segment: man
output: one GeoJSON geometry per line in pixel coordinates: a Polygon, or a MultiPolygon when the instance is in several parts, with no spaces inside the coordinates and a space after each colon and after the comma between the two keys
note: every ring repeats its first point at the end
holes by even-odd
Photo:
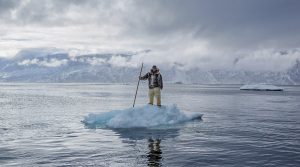
{"type": "Polygon", "coordinates": [[[149,100],[149,104],[153,105],[154,97],[156,97],[157,102],[157,106],[161,107],[161,89],[163,89],[163,82],[162,77],[160,73],[158,68],[154,65],[153,65],[152,69],[148,73],[141,77],[140,78],[141,80],[145,80],[148,79],[149,93],[148,91],[149,100]]]}

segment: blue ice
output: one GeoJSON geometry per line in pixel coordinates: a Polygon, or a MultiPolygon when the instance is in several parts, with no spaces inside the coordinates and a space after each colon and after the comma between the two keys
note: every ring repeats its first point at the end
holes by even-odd
{"type": "Polygon", "coordinates": [[[202,114],[188,114],[181,112],[177,106],[173,104],[174,105],[160,107],[149,105],[134,108],[130,108],[122,110],[114,110],[109,112],[99,113],[98,114],[94,113],[90,113],[88,116],[84,117],[83,123],[88,127],[113,128],[140,128],[138,127],[144,128],[157,126],[162,125],[171,125],[180,123],[195,119],[201,118],[202,114]]]}

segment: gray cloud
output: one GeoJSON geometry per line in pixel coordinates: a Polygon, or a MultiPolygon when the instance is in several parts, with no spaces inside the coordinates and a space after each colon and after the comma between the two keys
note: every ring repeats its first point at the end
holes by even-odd
{"type": "Polygon", "coordinates": [[[300,1],[294,0],[253,0],[249,1],[239,0],[188,0],[184,1],[178,0],[153,0],[149,1],[133,0],[91,0],[87,1],[77,0],[48,0],[42,1],[38,0],[16,1],[0,0],[0,20],[2,24],[0,31],[1,55],[14,54],[25,48],[44,47],[55,47],[68,50],[74,48],[81,50],[91,50],[95,52],[101,50],[123,50],[136,51],[146,49],[154,50],[143,58],[150,63],[165,63],[170,65],[179,62],[187,68],[195,67],[204,68],[231,68],[240,67],[248,61],[254,65],[247,65],[247,68],[271,70],[281,62],[284,70],[290,63],[300,58],[298,53],[282,55],[278,54],[281,50],[291,50],[300,48],[300,23],[299,19],[300,13],[300,1]],[[270,64],[259,68],[256,61],[263,62],[270,64]],[[33,39],[28,41],[16,40],[6,40],[9,39],[33,39]],[[264,60],[268,58],[269,62],[264,60]]]}
{"type": "MultiPolygon", "coordinates": [[[[137,22],[134,26],[143,33],[154,35],[159,34],[169,35],[171,33],[179,31],[195,31],[194,37],[208,40],[217,46],[240,47],[246,48],[263,45],[275,45],[283,47],[299,47],[299,40],[300,22],[298,18],[300,15],[300,9],[299,11],[300,2],[293,0],[275,0],[253,1],[229,0],[224,1],[208,0],[203,1],[193,0],[183,2],[179,0],[173,1],[151,1],[143,2],[139,1],[139,6],[147,6],[149,12],[147,14],[151,17],[144,21],[137,22]],[[165,19],[159,22],[156,18],[165,19]]],[[[143,14],[139,17],[145,17],[143,14]]]]}
{"type": "Polygon", "coordinates": [[[18,1],[16,0],[0,0],[0,10],[1,8],[0,12],[3,13],[4,13],[12,9],[18,5],[18,1]]]}

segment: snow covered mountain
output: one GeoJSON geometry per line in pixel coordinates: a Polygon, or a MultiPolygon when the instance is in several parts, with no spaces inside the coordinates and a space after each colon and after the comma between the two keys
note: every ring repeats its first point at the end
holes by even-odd
{"type": "Polygon", "coordinates": [[[35,53],[24,51],[12,59],[0,59],[0,81],[5,82],[130,82],[132,77],[132,73],[138,70],[135,68],[125,68],[121,65],[122,66],[114,66],[115,61],[121,61],[125,62],[133,55],[125,54],[119,54],[115,55],[111,54],[100,54],[71,57],[66,53],[61,53],[47,54],[42,52],[35,53]]]}
{"type": "MultiPolygon", "coordinates": [[[[0,58],[0,82],[90,82],[113,83],[127,83],[136,82],[139,71],[138,64],[133,64],[132,59],[139,54],[137,53],[122,53],[112,54],[108,53],[83,55],[77,56],[71,56],[67,53],[60,52],[52,52],[50,55],[48,51],[34,50],[24,50],[11,59],[0,58]]],[[[212,84],[239,84],[260,83],[283,84],[300,84],[300,61],[297,61],[294,66],[285,72],[259,72],[247,71],[225,70],[210,70],[206,71],[195,68],[187,70],[183,70],[178,64],[175,64],[171,67],[161,67],[161,71],[164,77],[165,82],[212,84]]],[[[151,64],[146,64],[146,69],[150,68],[151,64]]],[[[148,52],[147,50],[143,52],[148,52]]]]}
{"type": "Polygon", "coordinates": [[[290,78],[295,84],[299,84],[300,82],[300,61],[298,60],[297,60],[294,66],[288,70],[287,74],[290,78]]]}

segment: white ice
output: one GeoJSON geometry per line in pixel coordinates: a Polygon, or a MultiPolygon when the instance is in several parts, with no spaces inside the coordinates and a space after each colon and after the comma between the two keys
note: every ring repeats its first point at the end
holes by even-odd
{"type": "Polygon", "coordinates": [[[202,114],[187,114],[180,111],[176,105],[173,105],[160,107],[149,105],[145,105],[145,106],[133,108],[130,108],[122,110],[114,110],[109,112],[101,113],[96,114],[92,113],[85,117],[82,122],[87,126],[92,127],[115,128],[127,128],[148,127],[152,127],[162,125],[170,125],[188,121],[197,118],[201,118],[202,114]]]}
{"type": "Polygon", "coordinates": [[[252,84],[248,85],[244,85],[240,87],[240,90],[255,90],[270,91],[283,91],[283,88],[276,86],[268,84],[252,84]]]}

